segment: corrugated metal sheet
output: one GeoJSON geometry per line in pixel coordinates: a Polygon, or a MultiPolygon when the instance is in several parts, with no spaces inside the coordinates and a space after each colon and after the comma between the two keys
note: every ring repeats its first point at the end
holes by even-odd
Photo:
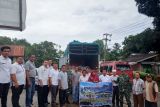
{"type": "MultiPolygon", "coordinates": [[[[11,47],[11,51],[10,56],[16,57],[19,56],[24,56],[24,46],[16,45],[8,45],[7,46],[11,47]]],[[[2,47],[1,45],[0,47],[2,47]]],[[[6,45],[5,45],[5,46],[6,46],[6,45]]]]}

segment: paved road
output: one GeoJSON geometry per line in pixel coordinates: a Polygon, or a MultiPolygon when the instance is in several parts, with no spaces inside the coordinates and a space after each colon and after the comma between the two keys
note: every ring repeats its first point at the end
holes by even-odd
{"type": "MultiPolygon", "coordinates": [[[[20,103],[21,107],[25,107],[25,89],[22,94],[20,99],[20,103]]],[[[7,102],[8,106],[8,107],[12,107],[11,100],[11,90],[9,91],[8,100],[8,104],[7,102]]],[[[33,105],[32,107],[38,107],[37,104],[37,93],[35,93],[33,105]]],[[[80,107],[78,105],[70,104],[68,105],[65,106],[67,107],[80,107]]],[[[160,107],[160,100],[157,101],[159,101],[158,104],[160,107]]],[[[160,92],[159,94],[159,100],[160,98],[160,92]]],[[[50,94],[49,96],[49,102],[50,100],[50,94]]],[[[124,103],[124,107],[128,107],[125,105],[124,103]]],[[[52,107],[50,105],[47,107],[52,107]]],[[[58,105],[57,107],[59,107],[58,105]]],[[[131,101],[132,101],[132,100],[131,99],[131,101]]],[[[57,100],[57,102],[58,102],[58,101],[57,100]]],[[[132,102],[132,104],[133,104],[133,103],[132,102]]],[[[1,106],[0,105],[0,107],[1,107],[1,106]]]]}

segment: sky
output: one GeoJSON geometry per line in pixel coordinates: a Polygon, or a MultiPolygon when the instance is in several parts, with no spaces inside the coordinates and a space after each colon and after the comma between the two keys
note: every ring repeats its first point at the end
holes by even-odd
{"type": "Polygon", "coordinates": [[[53,42],[59,45],[61,45],[61,49],[64,50],[69,42],[76,40],[83,42],[92,42],[98,39],[103,39],[103,34],[107,33],[112,34],[110,43],[108,43],[109,47],[112,47],[114,43],[119,43],[121,44],[125,37],[139,33],[145,29],[145,28],[152,27],[152,19],[144,15],[139,14],[134,0],[27,0],[27,10],[26,29],[23,31],[0,30],[0,36],[7,36],[13,38],[21,38],[19,39],[25,38],[28,42],[33,43],[39,43],[46,40],[53,42]]]}

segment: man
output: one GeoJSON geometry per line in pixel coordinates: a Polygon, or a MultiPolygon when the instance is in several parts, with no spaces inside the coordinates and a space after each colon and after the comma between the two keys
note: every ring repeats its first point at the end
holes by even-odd
{"type": "MultiPolygon", "coordinates": [[[[53,66],[52,65],[53,61],[51,60],[52,59],[48,60],[48,66],[49,70],[53,70],[53,66]]],[[[47,94],[47,98],[46,103],[49,104],[51,103],[48,101],[48,96],[50,91],[48,87],[47,94]]]]}
{"type": "Polygon", "coordinates": [[[37,91],[38,93],[38,107],[47,107],[48,103],[46,103],[48,94],[47,92],[48,90],[48,86],[49,74],[48,61],[46,60],[44,61],[42,66],[38,68],[38,78],[39,82],[37,91]]]}
{"type": "Polygon", "coordinates": [[[88,72],[84,69],[83,68],[82,75],[80,77],[79,82],[88,82],[89,77],[86,75],[86,72],[88,72]]]}
{"type": "Polygon", "coordinates": [[[119,88],[117,83],[116,83],[118,76],[117,74],[116,76],[116,70],[114,70],[112,71],[113,75],[110,77],[112,78],[113,90],[113,94],[112,101],[113,107],[115,107],[115,98],[116,100],[116,107],[119,107],[119,88]]]}
{"type": "Polygon", "coordinates": [[[71,94],[72,96],[72,75],[75,69],[74,70],[74,66],[72,70],[71,66],[68,64],[66,66],[67,71],[66,69],[67,73],[68,79],[68,88],[67,92],[66,103],[70,104],[69,98],[71,94]]]}
{"type": "Polygon", "coordinates": [[[152,80],[152,76],[149,74],[146,76],[146,80],[144,85],[145,89],[144,91],[145,93],[144,92],[145,102],[145,107],[157,107],[158,97],[158,87],[156,82],[152,80]]]}
{"type": "Polygon", "coordinates": [[[1,48],[0,64],[0,93],[1,103],[1,107],[7,107],[7,100],[8,92],[10,84],[10,75],[11,63],[11,59],[8,57],[11,49],[9,48],[11,47],[5,46],[1,48]]]}
{"type": "Polygon", "coordinates": [[[76,66],[75,71],[72,76],[72,97],[73,103],[78,104],[79,94],[79,85],[80,71],[79,73],[80,69],[81,68],[77,67],[76,66]]]}
{"type": "Polygon", "coordinates": [[[102,75],[99,76],[100,83],[101,82],[112,82],[112,80],[110,76],[106,74],[108,73],[107,72],[106,69],[103,69],[102,71],[102,75]]]}
{"type": "Polygon", "coordinates": [[[12,92],[12,99],[11,97],[13,107],[20,107],[19,103],[19,99],[24,87],[26,77],[25,70],[23,64],[23,60],[25,60],[21,57],[18,57],[16,62],[12,65],[11,72],[12,88],[11,86],[12,92]]]}
{"type": "Polygon", "coordinates": [[[131,107],[130,94],[130,90],[131,92],[130,88],[131,90],[130,85],[129,78],[127,74],[126,75],[124,70],[120,71],[122,72],[120,76],[118,77],[117,81],[119,86],[119,90],[120,102],[120,107],[123,107],[123,97],[125,96],[127,103],[128,107],[131,107]]]}
{"type": "Polygon", "coordinates": [[[140,80],[140,74],[141,73],[137,72],[135,74],[135,79],[133,79],[133,83],[132,90],[133,95],[134,107],[144,107],[143,91],[144,87],[144,82],[141,78],[140,80]]]}
{"type": "Polygon", "coordinates": [[[66,101],[66,97],[68,86],[68,77],[66,71],[66,66],[64,65],[62,65],[61,70],[58,76],[59,82],[59,95],[60,107],[64,107],[66,101]]]}
{"type": "Polygon", "coordinates": [[[25,67],[27,79],[26,84],[26,107],[31,107],[32,101],[33,103],[33,98],[35,90],[35,83],[36,71],[36,67],[34,62],[36,58],[35,55],[32,55],[28,58],[30,59],[26,62],[25,67]]]}
{"type": "Polygon", "coordinates": [[[49,77],[49,81],[51,86],[51,105],[52,107],[56,107],[56,99],[58,91],[58,74],[59,76],[58,64],[54,63],[56,64],[53,64],[53,69],[50,69],[49,77]]]}

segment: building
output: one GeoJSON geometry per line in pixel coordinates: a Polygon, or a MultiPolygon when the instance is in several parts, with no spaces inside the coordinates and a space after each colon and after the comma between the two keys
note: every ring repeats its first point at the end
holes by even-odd
{"type": "Polygon", "coordinates": [[[145,71],[143,72],[151,73],[151,72],[156,74],[160,74],[160,55],[155,53],[151,53],[147,54],[133,54],[129,56],[126,60],[130,64],[134,71],[145,71]]]}

